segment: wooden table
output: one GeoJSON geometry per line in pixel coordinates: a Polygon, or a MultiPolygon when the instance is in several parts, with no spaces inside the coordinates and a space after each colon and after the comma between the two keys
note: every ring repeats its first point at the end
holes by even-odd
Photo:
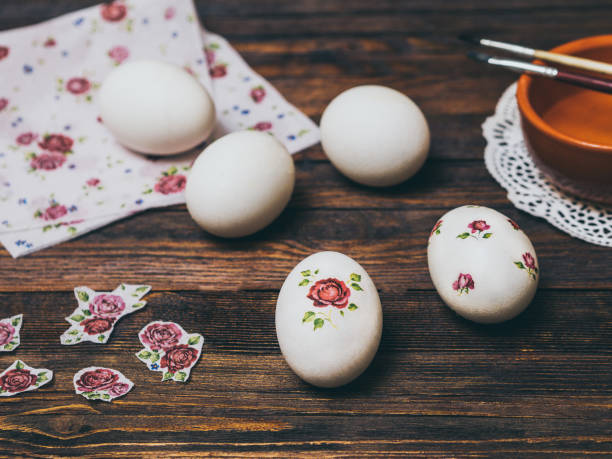
{"type": "MultiPolygon", "coordinates": [[[[0,368],[6,368],[17,357],[30,364],[55,369],[55,380],[43,389],[0,401],[0,455],[117,456],[271,455],[526,456],[612,455],[612,251],[570,238],[543,221],[515,209],[485,169],[480,125],[515,76],[470,62],[464,56],[465,46],[453,38],[463,30],[546,48],[571,39],[610,32],[611,5],[604,0],[411,1],[332,0],[288,1],[209,0],[196,2],[205,26],[229,39],[253,67],[317,122],[326,104],[342,90],[363,83],[387,84],[411,96],[425,112],[433,134],[430,157],[422,171],[408,183],[389,189],[371,189],[349,182],[329,164],[318,145],[296,156],[297,184],[290,206],[272,226],[251,237],[230,242],[209,236],[196,227],[183,206],[146,212],[69,242],[14,261],[3,251],[0,256],[0,316],[25,313],[22,345],[16,352],[0,354],[0,368]],[[380,291],[385,317],[380,350],[367,373],[343,389],[319,390],[300,381],[285,364],[275,339],[274,312],[277,292],[290,269],[303,257],[321,250],[336,250],[352,256],[368,270],[380,291]],[[444,305],[432,287],[426,264],[426,239],[437,218],[451,208],[469,203],[494,207],[520,223],[535,245],[543,271],[536,299],[521,317],[503,325],[480,326],[459,318],[444,305]],[[120,322],[108,344],[61,347],[58,337],[66,327],[63,317],[75,307],[72,289],[79,284],[101,290],[114,288],[119,282],[152,284],[148,308],[120,322]],[[161,318],[175,321],[206,336],[205,351],[188,384],[160,383],[160,374],[149,372],[133,355],[140,348],[136,333],[148,321],[161,318]],[[118,368],[138,384],[131,394],[110,404],[90,402],[73,393],[72,378],[77,369],[93,364],[118,368]]],[[[3,0],[0,4],[0,30],[25,25],[94,3],[90,1],[3,0]]]]}

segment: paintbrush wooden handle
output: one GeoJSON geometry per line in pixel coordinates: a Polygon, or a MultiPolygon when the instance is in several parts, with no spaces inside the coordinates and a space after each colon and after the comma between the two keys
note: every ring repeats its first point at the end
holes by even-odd
{"type": "Polygon", "coordinates": [[[588,70],[608,75],[612,75],[612,64],[574,56],[561,54],[539,50],[534,50],[534,57],[544,60],[561,64],[566,66],[588,70]]]}
{"type": "Polygon", "coordinates": [[[570,73],[560,70],[559,70],[555,78],[557,80],[569,83],[589,89],[612,94],[612,81],[608,81],[584,75],[574,73],[570,73]]]}

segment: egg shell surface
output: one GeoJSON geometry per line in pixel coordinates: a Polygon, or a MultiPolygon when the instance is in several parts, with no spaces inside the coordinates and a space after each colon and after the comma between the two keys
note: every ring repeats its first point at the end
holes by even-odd
{"type": "Polygon", "coordinates": [[[293,160],[285,147],[271,135],[257,131],[238,131],[222,137],[211,144],[200,154],[194,163],[188,176],[185,193],[187,208],[193,219],[205,230],[215,235],[223,237],[242,237],[256,232],[262,229],[278,217],[289,201],[294,187],[295,179],[295,170],[293,160]]]}
{"type": "Polygon", "coordinates": [[[281,351],[289,366],[301,379],[315,386],[330,388],[346,384],[358,377],[368,366],[375,355],[380,342],[382,330],[382,308],[376,287],[367,272],[353,259],[341,253],[328,251],[313,254],[298,263],[287,277],[279,293],[275,315],[277,336],[281,351]]]}
{"type": "Polygon", "coordinates": [[[538,285],[540,273],[538,260],[533,246],[529,239],[516,223],[504,215],[490,208],[477,206],[463,206],[450,211],[440,218],[431,232],[428,247],[428,262],[430,275],[436,289],[443,300],[450,308],[467,319],[481,323],[497,323],[511,319],[521,313],[533,299],[538,285]]]}
{"type": "Polygon", "coordinates": [[[419,107],[409,98],[398,91],[387,87],[375,85],[366,85],[352,88],[345,91],[332,100],[323,113],[320,124],[322,147],[333,165],[343,174],[356,182],[370,186],[391,186],[402,182],[413,176],[422,166],[426,159],[430,144],[430,134],[427,122],[419,107]]]}
{"type": "Polygon", "coordinates": [[[203,142],[211,133],[215,124],[215,109],[213,101],[204,87],[181,67],[161,61],[151,60],[143,60],[124,63],[111,72],[102,83],[98,97],[100,114],[104,124],[111,132],[117,141],[127,148],[151,155],[163,155],[180,153],[190,149],[203,142]]]}

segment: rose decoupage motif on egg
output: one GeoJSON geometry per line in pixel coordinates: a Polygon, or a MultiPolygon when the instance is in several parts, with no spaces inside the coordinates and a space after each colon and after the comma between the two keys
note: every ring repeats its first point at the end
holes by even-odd
{"type": "Polygon", "coordinates": [[[320,252],[309,256],[296,265],[288,275],[279,293],[275,315],[277,336],[281,352],[291,369],[306,382],[321,387],[336,387],[346,384],[361,374],[371,362],[379,345],[382,331],[382,310],[377,290],[370,276],[354,259],[337,252],[320,252]]]}
{"type": "Polygon", "coordinates": [[[479,206],[463,206],[450,211],[439,219],[429,237],[428,250],[428,262],[431,279],[442,300],[458,314],[470,320],[482,323],[496,323],[511,319],[521,313],[534,298],[539,278],[538,264],[534,249],[529,239],[514,221],[492,209],[479,206]]]}
{"type": "Polygon", "coordinates": [[[320,269],[309,270],[300,271],[303,278],[299,283],[298,286],[307,286],[314,282],[310,287],[306,298],[312,301],[311,305],[314,309],[310,309],[305,312],[301,320],[303,324],[307,324],[312,323],[314,331],[323,327],[327,322],[334,328],[338,328],[333,319],[334,309],[338,310],[339,315],[344,317],[346,311],[355,311],[359,307],[353,302],[349,302],[352,292],[358,292],[363,290],[359,283],[361,280],[361,274],[351,273],[347,283],[334,277],[322,278],[318,276],[320,269]]]}

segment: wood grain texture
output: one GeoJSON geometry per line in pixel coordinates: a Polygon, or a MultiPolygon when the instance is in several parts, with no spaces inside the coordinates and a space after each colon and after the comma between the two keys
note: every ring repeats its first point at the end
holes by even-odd
{"type": "MultiPolygon", "coordinates": [[[[297,188],[286,212],[266,230],[242,240],[226,241],[205,234],[192,222],[183,206],[145,212],[77,239],[18,260],[0,252],[0,317],[25,312],[22,345],[15,353],[0,353],[0,369],[20,358],[30,364],[55,369],[55,379],[43,389],[0,401],[0,457],[122,457],[267,456],[407,457],[610,457],[612,453],[612,251],[576,240],[514,207],[483,165],[480,126],[513,76],[469,62],[456,35],[465,31],[545,49],[581,36],[609,33],[610,4],[601,0],[412,1],[320,0],[297,1],[196,0],[204,26],[227,37],[253,68],[272,81],[289,100],[318,122],[325,105],[340,91],[361,83],[387,84],[410,95],[426,113],[433,134],[430,157],[422,171],[405,184],[377,191],[351,183],[331,167],[319,145],[296,155],[297,188]],[[289,370],[279,351],[273,326],[276,294],[289,270],[303,257],[320,250],[337,250],[351,255],[369,271],[379,290],[384,311],[383,340],[372,366],[352,384],[336,390],[319,390],[302,382],[289,370]],[[521,316],[505,324],[484,327],[461,319],[446,307],[433,289],[427,270],[426,245],[430,227],[448,209],[468,203],[492,206],[517,221],[534,242],[542,269],[540,288],[532,304],[521,316]],[[153,284],[147,308],[121,320],[107,345],[84,344],[67,348],[60,345],[59,336],[68,324],[62,319],[75,305],[72,289],[78,285],[110,290],[120,282],[153,284]],[[186,385],[160,383],[160,374],[147,371],[134,355],[140,348],[137,333],[144,324],[155,319],[173,320],[205,336],[204,354],[186,385]],[[110,404],[90,402],[72,392],[72,374],[90,364],[116,367],[137,383],[132,393],[110,404]]],[[[0,29],[26,25],[93,4],[96,0],[3,0],[0,4],[0,29]]]]}

